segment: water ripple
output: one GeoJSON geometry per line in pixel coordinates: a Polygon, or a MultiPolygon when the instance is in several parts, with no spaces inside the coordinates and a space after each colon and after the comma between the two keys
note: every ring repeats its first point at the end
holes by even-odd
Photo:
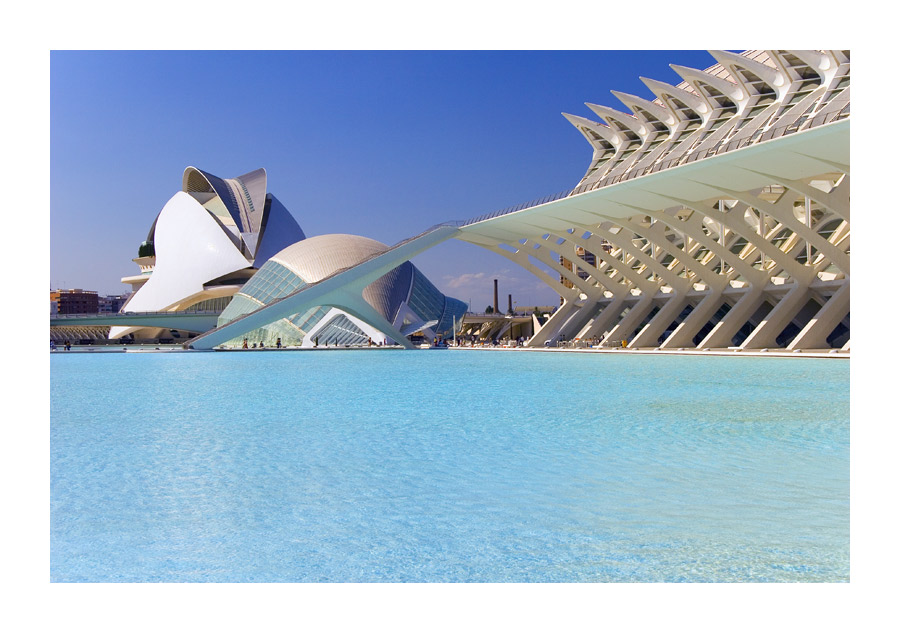
{"type": "Polygon", "coordinates": [[[51,576],[55,581],[464,582],[832,582],[849,580],[849,371],[846,363],[803,359],[644,357],[543,354],[378,352],[235,354],[54,355],[51,361],[51,576]]]}

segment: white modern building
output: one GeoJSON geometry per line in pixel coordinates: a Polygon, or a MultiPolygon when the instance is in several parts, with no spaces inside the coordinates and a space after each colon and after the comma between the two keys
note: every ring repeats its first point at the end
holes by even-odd
{"type": "MultiPolygon", "coordinates": [[[[267,190],[266,173],[263,168],[233,179],[223,179],[190,166],[183,174],[182,190],[175,194],[158,214],[135,260],[141,273],[121,279],[135,291],[120,311],[124,313],[169,313],[206,310],[221,311],[219,325],[233,321],[296,290],[386,250],[387,246],[363,237],[351,235],[326,235],[308,239],[288,210],[267,190]]],[[[359,300],[340,305],[314,306],[242,333],[232,344],[240,346],[243,338],[268,345],[298,346],[360,344],[397,344],[412,347],[407,337],[418,331],[431,340],[450,331],[466,312],[466,305],[439,292],[413,264],[403,262],[365,288],[359,300]]],[[[112,340],[132,335],[138,340],[170,336],[166,328],[113,326],[108,337],[112,340]]]]}
{"type": "Polygon", "coordinates": [[[631,348],[760,350],[766,349],[850,351],[850,52],[846,50],[752,50],[738,54],[711,50],[714,64],[703,70],[672,66],[685,81],[676,86],[644,78],[654,100],[613,92],[627,110],[587,104],[596,118],[564,114],[589,142],[594,154],[585,174],[575,189],[466,221],[440,225],[280,299],[192,341],[193,348],[209,349],[273,318],[303,312],[311,307],[358,301],[364,285],[425,249],[453,237],[493,251],[532,272],[561,294],[561,306],[528,342],[531,347],[578,339],[631,348]]]}
{"type": "Polygon", "coordinates": [[[530,341],[532,346],[582,338],[635,348],[849,349],[850,275],[850,51],[753,50],[738,54],[710,51],[717,63],[703,71],[673,65],[684,81],[676,86],[644,78],[654,100],[613,92],[628,111],[587,104],[599,120],[565,114],[591,145],[594,155],[580,184],[565,196],[523,209],[492,214],[462,226],[459,238],[489,249],[520,264],[559,289],[564,304],[530,341]],[[580,274],[560,264],[561,259],[578,262],[580,274]],[[591,264],[578,255],[586,250],[597,258],[591,264]]]}
{"type": "MultiPolygon", "coordinates": [[[[193,167],[186,167],[182,179],[182,189],[170,199],[156,217],[135,261],[141,270],[139,274],[122,278],[123,283],[132,285],[133,294],[122,308],[122,312],[172,312],[188,310],[222,310],[231,298],[270,256],[292,243],[305,239],[304,233],[291,214],[267,189],[266,171],[261,169],[230,179],[222,179],[193,167]]],[[[153,338],[165,334],[165,330],[152,328],[112,327],[108,338],[115,339],[134,334],[139,338],[153,338]]]]}

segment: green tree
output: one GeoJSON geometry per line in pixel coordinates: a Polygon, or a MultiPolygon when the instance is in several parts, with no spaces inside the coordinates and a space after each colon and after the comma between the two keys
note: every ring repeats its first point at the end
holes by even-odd
{"type": "Polygon", "coordinates": [[[138,257],[155,256],[155,251],[153,242],[143,241],[139,247],[138,253],[138,257]]]}

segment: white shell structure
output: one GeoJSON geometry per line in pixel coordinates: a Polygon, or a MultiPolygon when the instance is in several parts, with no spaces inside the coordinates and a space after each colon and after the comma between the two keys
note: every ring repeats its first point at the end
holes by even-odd
{"type": "MultiPolygon", "coordinates": [[[[174,195],[157,215],[147,239],[154,253],[134,260],[141,268],[141,275],[123,278],[123,282],[132,284],[135,291],[123,307],[122,312],[170,312],[214,306],[219,308],[256,272],[256,260],[306,237],[296,221],[274,196],[266,193],[266,171],[259,169],[234,179],[222,179],[193,167],[187,167],[182,178],[182,190],[174,195]]],[[[161,332],[150,329],[116,326],[111,328],[109,338],[114,339],[133,334],[153,337],[161,332]]]]}
{"type": "Polygon", "coordinates": [[[179,191],[167,203],[158,217],[155,228],[156,248],[156,264],[150,278],[128,302],[127,309],[133,312],[163,311],[178,308],[204,292],[204,283],[228,273],[248,267],[248,262],[210,214],[190,196],[179,191]]]}

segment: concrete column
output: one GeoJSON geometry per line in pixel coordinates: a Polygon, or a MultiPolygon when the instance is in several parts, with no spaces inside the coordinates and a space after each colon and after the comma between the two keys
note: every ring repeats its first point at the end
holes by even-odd
{"type": "Polygon", "coordinates": [[[828,348],[827,337],[847,314],[850,309],[850,286],[848,281],[835,293],[787,346],[787,350],[802,349],[819,349],[828,348]]]}
{"type": "Polygon", "coordinates": [[[789,291],[741,345],[741,349],[753,349],[775,347],[777,337],[809,299],[809,290],[806,284],[795,284],[793,288],[789,291]]]}
{"type": "MultiPolygon", "coordinates": [[[[601,342],[601,344],[605,343],[610,340],[615,340],[626,339],[647,315],[651,310],[653,306],[653,298],[649,296],[643,296],[631,309],[625,316],[609,333],[601,342]]],[[[628,346],[631,347],[631,341],[628,346]]]]}
{"type": "Polygon", "coordinates": [[[600,312],[599,301],[587,300],[585,304],[572,315],[559,329],[558,336],[565,335],[566,340],[572,340],[576,338],[582,338],[580,332],[585,329],[587,325],[600,312]]]}
{"type": "Polygon", "coordinates": [[[751,287],[732,307],[722,320],[718,322],[697,347],[723,348],[731,346],[731,340],[737,332],[759,307],[763,300],[763,293],[761,289],[751,287]]]}
{"type": "Polygon", "coordinates": [[[527,346],[530,347],[540,347],[547,341],[554,342],[560,330],[569,318],[578,308],[573,301],[566,300],[550,317],[539,331],[532,337],[527,346]]]}
{"type": "Polygon", "coordinates": [[[704,297],[686,318],[683,322],[678,325],[670,336],[660,345],[660,349],[674,349],[680,347],[694,347],[693,338],[715,313],[722,304],[722,291],[714,291],[704,297]]]}
{"type": "Polygon", "coordinates": [[[752,194],[744,192],[737,192],[720,188],[720,190],[731,198],[736,199],[764,212],[778,221],[785,227],[796,233],[798,237],[809,242],[843,272],[849,274],[849,256],[831,243],[825,240],[803,222],[797,220],[793,212],[793,200],[790,196],[786,196],[778,202],[773,204],[758,198],[752,194]]]}
{"type": "Polygon", "coordinates": [[[801,194],[833,212],[841,218],[850,221],[850,178],[848,173],[831,192],[827,193],[802,181],[791,180],[768,174],[763,174],[774,182],[801,194]]]}
{"type": "Polygon", "coordinates": [[[596,315],[593,320],[586,325],[578,335],[579,338],[588,339],[601,335],[612,327],[624,308],[625,300],[625,295],[620,295],[613,298],[613,300],[596,315]]]}
{"type": "Polygon", "coordinates": [[[688,302],[687,297],[683,294],[677,293],[673,293],[667,300],[665,304],[651,320],[638,334],[629,345],[631,347],[657,347],[659,336],[663,333],[668,326],[684,309],[688,302]]]}

